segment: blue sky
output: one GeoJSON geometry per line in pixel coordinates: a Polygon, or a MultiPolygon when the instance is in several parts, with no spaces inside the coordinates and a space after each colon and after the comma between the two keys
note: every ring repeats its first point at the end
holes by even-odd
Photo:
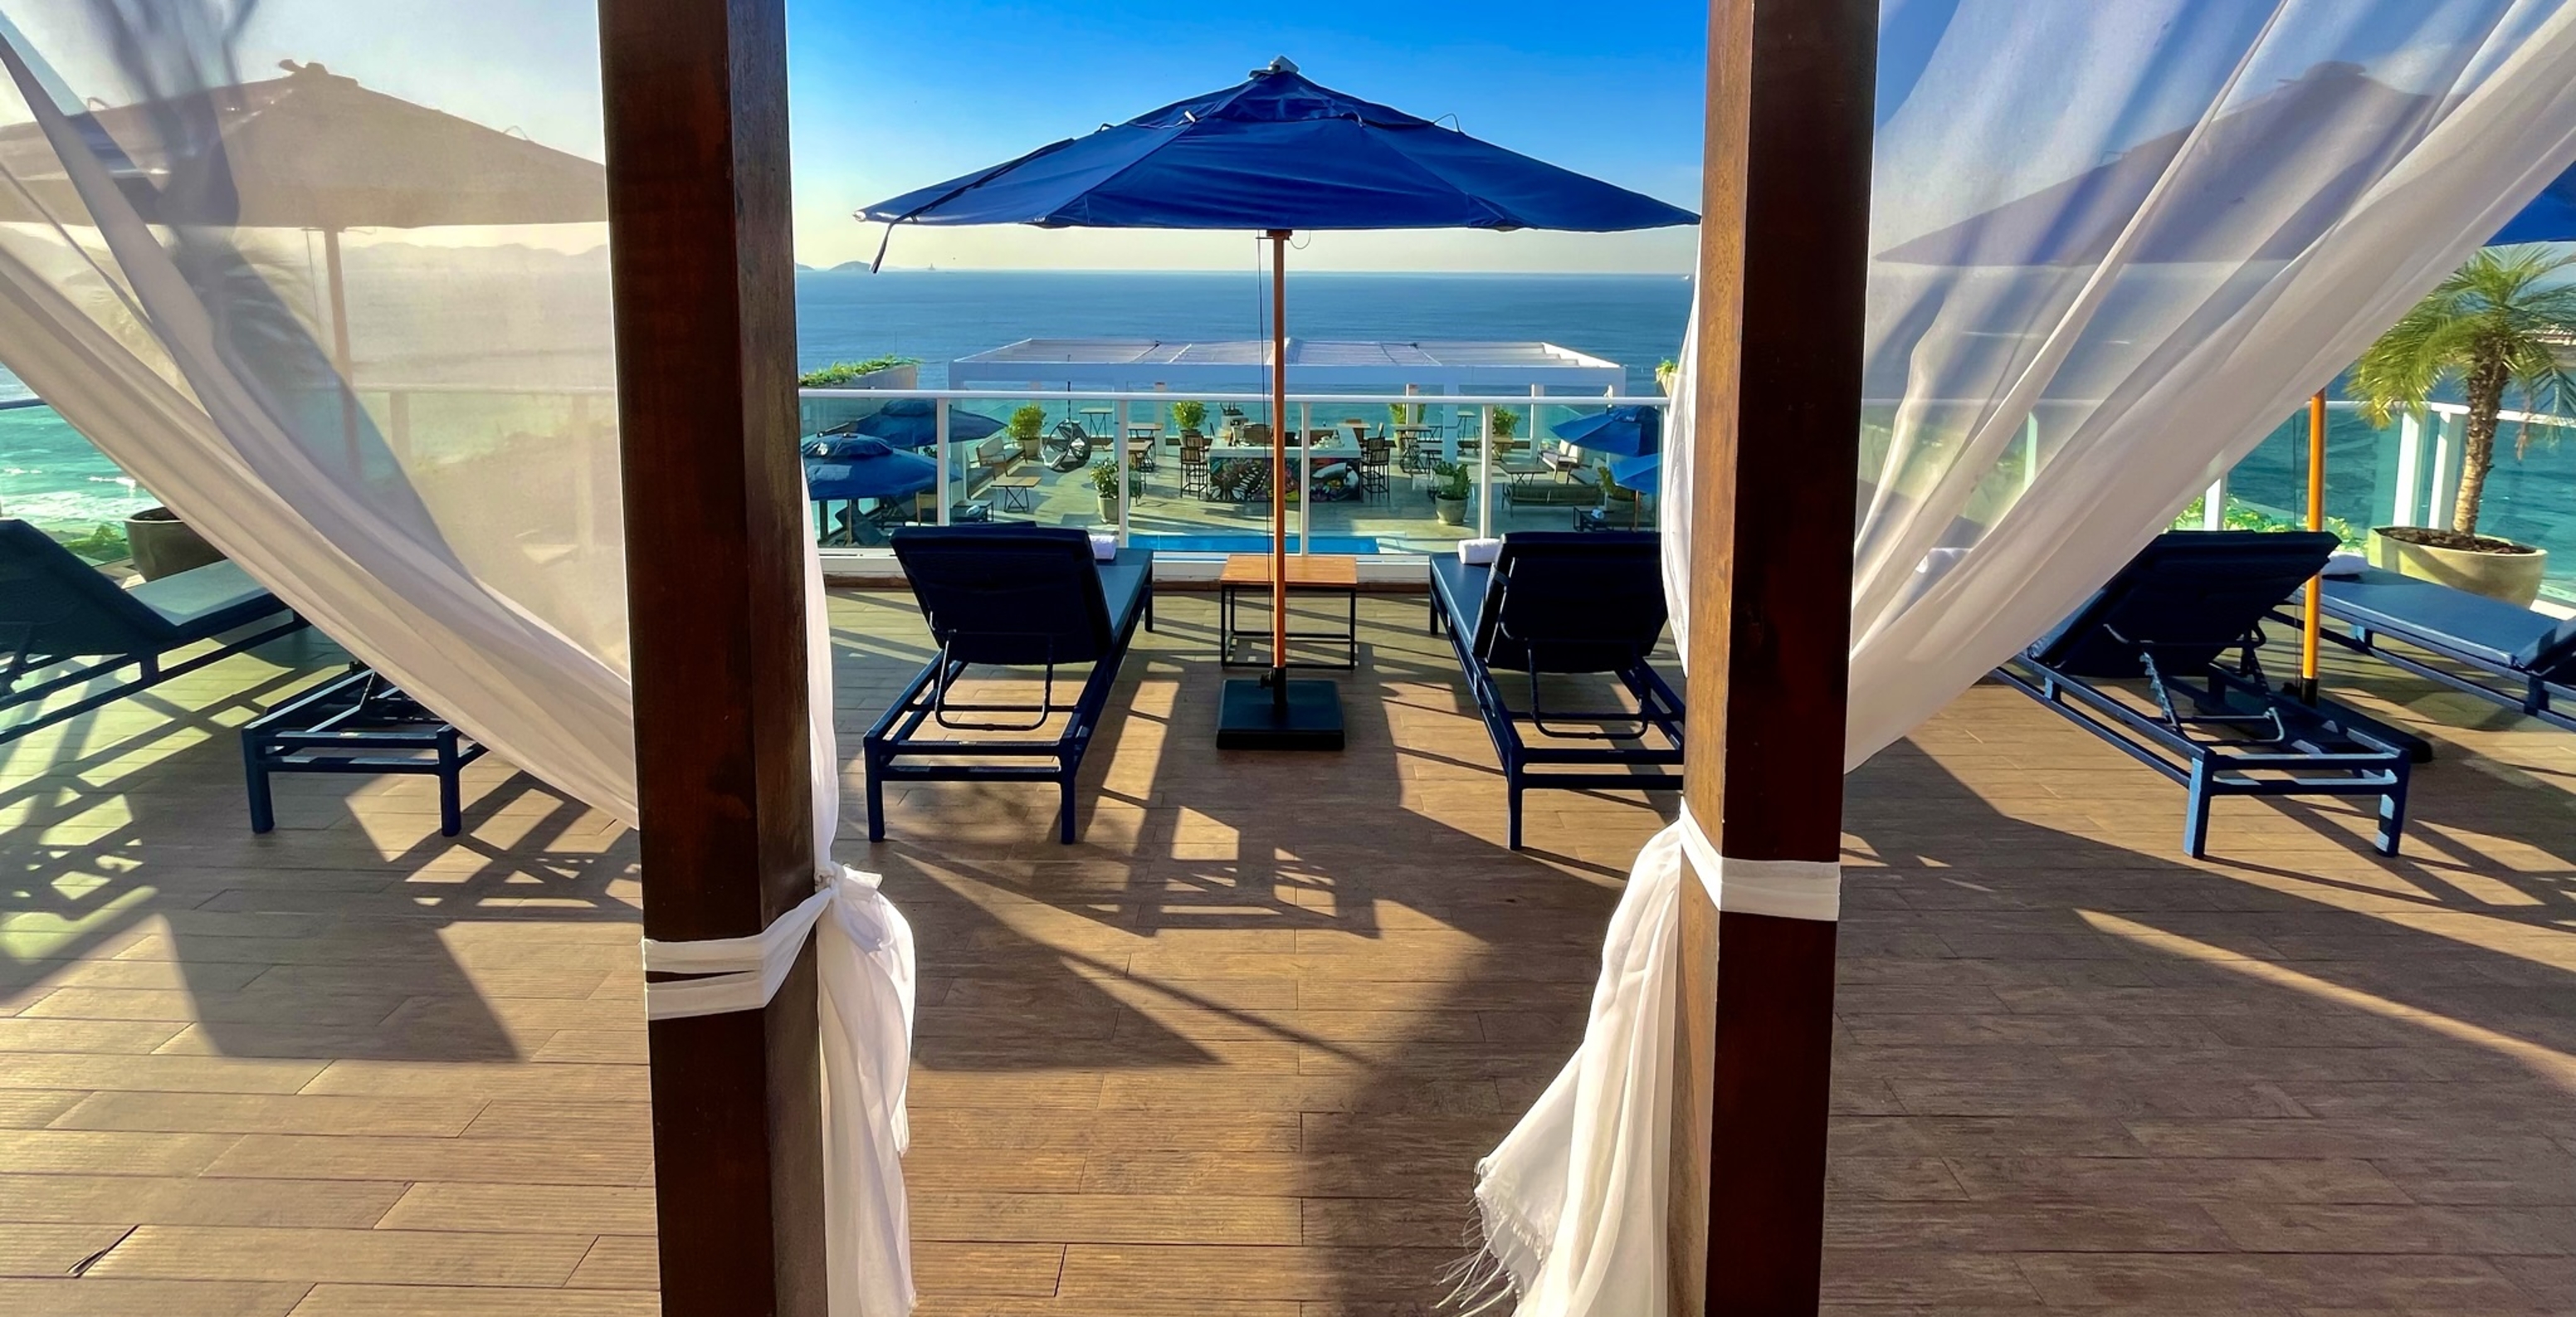
{"type": "MultiPolygon", "coordinates": [[[[1284,53],[1314,80],[1430,118],[1452,115],[1470,134],[1697,210],[1706,6],[1686,0],[1623,0],[1572,9],[1562,3],[1314,0],[1269,11],[1241,5],[1140,0],[1034,3],[952,0],[933,5],[862,4],[857,0],[788,0],[799,259],[822,265],[874,256],[882,230],[849,219],[856,208],[1241,79],[1247,71],[1284,53]]],[[[1441,233],[1316,235],[1295,258],[1299,269],[1688,270],[1693,230],[1617,235],[1441,233]]],[[[906,229],[895,235],[889,265],[1210,268],[1250,268],[1252,236],[1000,228],[906,229]]]]}

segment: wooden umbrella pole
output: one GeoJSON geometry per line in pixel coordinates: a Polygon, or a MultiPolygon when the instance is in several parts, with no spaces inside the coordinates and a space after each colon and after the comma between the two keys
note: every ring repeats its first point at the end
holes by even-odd
{"type": "MultiPolygon", "coordinates": [[[[2309,452],[2306,525],[2310,531],[2324,530],[2326,411],[2325,391],[2320,390],[2309,399],[2309,452]]],[[[2319,652],[2321,633],[2321,577],[2311,576],[2305,587],[2302,627],[2300,698],[2313,705],[2319,690],[2319,652]]]]}
{"type": "Polygon", "coordinates": [[[1272,245],[1272,323],[1273,332],[1272,391],[1272,536],[1271,555],[1273,668],[1271,677],[1275,702],[1284,705],[1287,698],[1286,683],[1288,618],[1285,549],[1287,468],[1285,327],[1284,304],[1284,259],[1290,231],[1278,228],[1267,232],[1272,245]]]}

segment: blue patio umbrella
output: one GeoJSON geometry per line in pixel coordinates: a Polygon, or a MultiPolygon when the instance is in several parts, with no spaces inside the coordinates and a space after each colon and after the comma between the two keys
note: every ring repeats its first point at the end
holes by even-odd
{"type": "Polygon", "coordinates": [[[1579,417],[1552,427],[1552,433],[1556,438],[1590,451],[1634,457],[1653,454],[1660,449],[1661,408],[1631,404],[1579,417]]]}
{"type": "Polygon", "coordinates": [[[1625,457],[1609,465],[1610,480],[1622,487],[1641,493],[1655,493],[1658,487],[1660,466],[1660,453],[1650,452],[1644,454],[1625,457]]]}
{"type": "Polygon", "coordinates": [[[861,437],[814,440],[802,448],[810,499],[815,501],[901,498],[936,487],[940,480],[937,463],[912,453],[898,451],[883,440],[861,437]]]}
{"type": "MultiPolygon", "coordinates": [[[[850,430],[856,434],[880,439],[898,448],[915,449],[931,447],[937,442],[937,404],[931,399],[905,398],[888,401],[879,411],[850,423],[850,430]]],[[[953,442],[972,443],[980,441],[1006,428],[1004,423],[978,413],[952,408],[949,414],[949,437],[953,442]]]]}
{"type": "MultiPolygon", "coordinates": [[[[1233,87],[1165,105],[1137,118],[866,207],[858,219],[894,224],[1028,224],[1041,226],[1254,230],[1272,242],[1272,402],[1274,418],[1285,416],[1284,254],[1291,231],[1455,228],[1611,232],[1695,223],[1692,212],[1489,144],[1424,119],[1316,84],[1283,57],[1233,87]]],[[[1331,682],[1290,683],[1276,665],[1261,688],[1229,682],[1218,745],[1248,748],[1341,748],[1338,696],[1331,682]]],[[[1272,580],[1285,577],[1285,445],[1272,446],[1272,580]]],[[[1286,662],[1286,594],[1273,591],[1273,664],[1286,662]]]]}

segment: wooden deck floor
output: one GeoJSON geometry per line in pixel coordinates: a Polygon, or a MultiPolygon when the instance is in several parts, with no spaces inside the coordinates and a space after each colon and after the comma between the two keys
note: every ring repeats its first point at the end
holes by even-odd
{"type": "MultiPolygon", "coordinates": [[[[1835,1313],[2576,1313],[2576,741],[2370,671],[2369,688],[2444,744],[2420,782],[2406,860],[2371,857],[2352,810],[2226,802],[2210,864],[2177,858],[2180,793],[2009,691],[1982,687],[1852,778],[1826,1292],[1835,1313]]],[[[844,842],[844,858],[880,868],[919,932],[922,980],[910,1174],[925,1316],[1395,1317],[1428,1311],[1463,1249],[1470,1168],[1559,1066],[1579,1031],[1602,925],[1629,857],[1659,818],[1636,798],[1536,796],[1527,854],[1507,853],[1491,754],[1416,600],[1369,600],[1370,664],[1345,682],[1354,744],[1338,758],[1218,757],[1211,748],[1213,603],[1171,597],[1094,761],[1099,799],[1080,847],[1046,840],[1046,791],[915,787],[899,795],[889,843],[844,842]]],[[[478,766],[465,839],[442,842],[424,782],[287,781],[276,835],[247,834],[231,727],[330,661],[311,648],[229,663],[57,734],[0,749],[0,1313],[97,1315],[640,1314],[655,1310],[631,836],[499,764],[478,766]]],[[[879,593],[838,599],[845,736],[923,654],[909,600],[879,593]]]]}

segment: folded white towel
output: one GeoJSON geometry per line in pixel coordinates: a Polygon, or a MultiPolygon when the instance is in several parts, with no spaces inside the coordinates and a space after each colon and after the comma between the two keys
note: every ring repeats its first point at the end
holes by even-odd
{"type": "Polygon", "coordinates": [[[1118,549],[1118,542],[1116,534],[1095,532],[1090,535],[1092,548],[1096,561],[1109,562],[1115,559],[1118,549]]]}
{"type": "Polygon", "coordinates": [[[2331,578],[2351,578],[2360,576],[2371,564],[2363,554],[2346,551],[2340,551],[2331,555],[2326,564],[2321,570],[2320,575],[2331,578]]]}
{"type": "Polygon", "coordinates": [[[1497,538],[1474,538],[1459,542],[1458,549],[1460,560],[1467,565],[1491,565],[1498,557],[1503,540],[1497,538]]]}

